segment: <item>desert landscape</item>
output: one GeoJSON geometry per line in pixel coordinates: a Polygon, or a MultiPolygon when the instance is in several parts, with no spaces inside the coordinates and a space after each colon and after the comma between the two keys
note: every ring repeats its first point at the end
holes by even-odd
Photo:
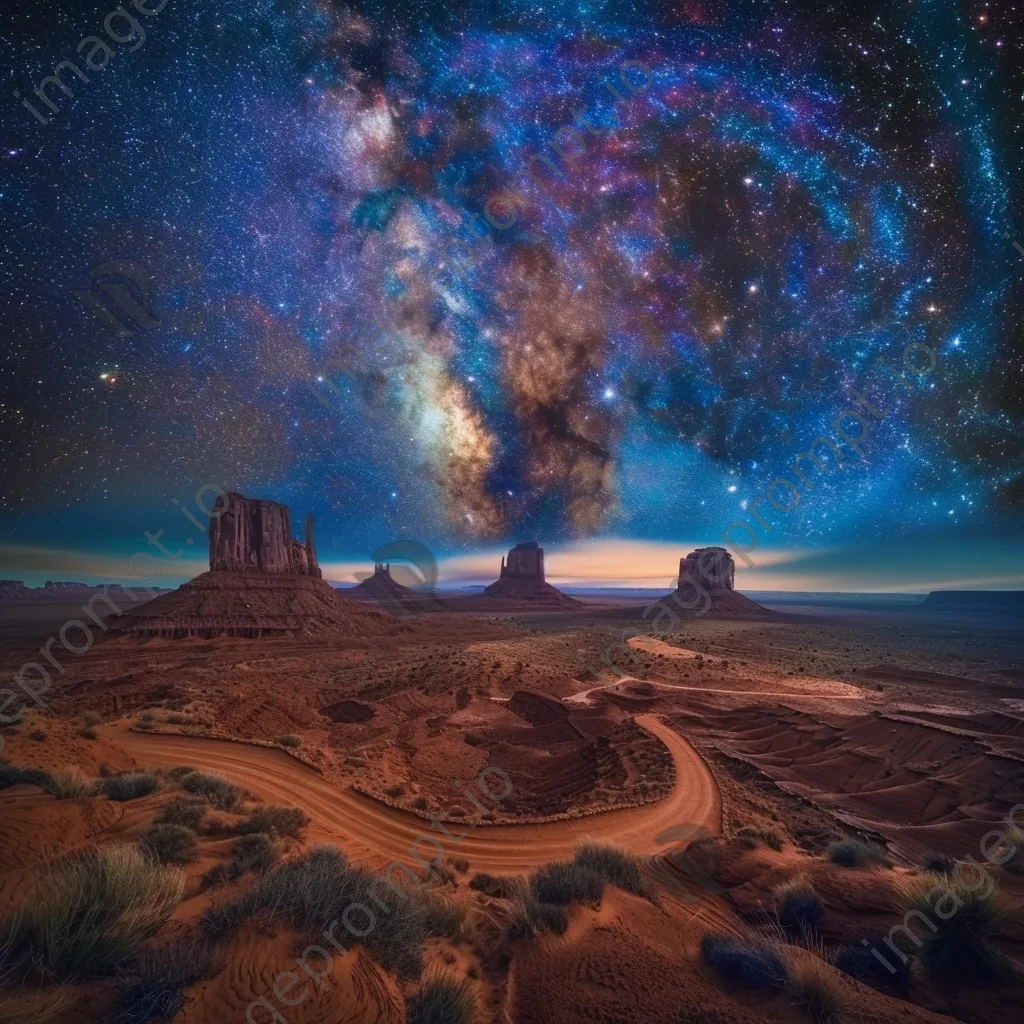
{"type": "Polygon", "coordinates": [[[1024,7],[994,0],[499,0],[82,0],[0,5],[6,76],[0,202],[0,1024],[1024,1024],[1024,7]]]}
{"type": "MultiPolygon", "coordinates": [[[[1024,961],[1024,638],[1014,611],[974,622],[919,614],[799,614],[766,607],[735,591],[732,556],[716,546],[681,555],[677,590],[639,608],[635,600],[566,596],[544,581],[543,548],[520,543],[500,565],[498,582],[475,597],[422,594],[395,582],[384,564],[349,596],[322,581],[308,521],[304,545],[292,539],[287,507],[226,494],[210,532],[210,572],[106,616],[89,651],[62,656],[48,688],[17,667],[55,650],[5,642],[3,672],[26,685],[5,691],[0,832],[4,934],[2,1021],[332,1022],[501,1020],[511,1022],[1018,1021],[1024,961]]],[[[5,615],[55,633],[67,621],[68,585],[8,596],[5,615]]],[[[78,588],[85,607],[101,589],[78,588]]]]}

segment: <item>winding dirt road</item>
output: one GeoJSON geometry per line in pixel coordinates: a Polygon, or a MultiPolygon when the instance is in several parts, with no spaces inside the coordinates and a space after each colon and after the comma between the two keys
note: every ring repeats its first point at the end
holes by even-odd
{"type": "MultiPolygon", "coordinates": [[[[666,744],[676,766],[677,782],[668,796],[653,804],[609,812],[571,821],[478,828],[475,832],[455,819],[444,822],[455,840],[415,816],[373,801],[330,781],[278,750],[209,739],[110,730],[111,737],[143,767],[167,767],[186,765],[220,774],[271,803],[299,806],[311,817],[308,840],[338,843],[354,860],[378,866],[396,859],[417,867],[411,849],[417,836],[431,836],[443,845],[446,860],[456,856],[470,860],[471,870],[506,874],[523,873],[552,860],[570,857],[579,839],[590,838],[612,841],[638,855],[648,855],[663,849],[654,838],[674,826],[694,824],[719,834],[721,825],[721,800],[713,776],[692,746],[650,713],[634,719],[666,744]]],[[[438,857],[435,845],[425,839],[419,842],[419,854],[424,862],[438,857]]]]}

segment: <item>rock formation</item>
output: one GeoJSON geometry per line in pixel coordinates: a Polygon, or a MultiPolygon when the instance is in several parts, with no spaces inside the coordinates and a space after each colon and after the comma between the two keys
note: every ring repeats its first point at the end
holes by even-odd
{"type": "Polygon", "coordinates": [[[71,594],[73,596],[83,591],[87,591],[93,589],[90,585],[81,582],[67,581],[46,581],[42,589],[44,594],[49,595],[71,594]]]}
{"type": "Polygon", "coordinates": [[[666,599],[668,606],[688,617],[698,618],[708,614],[719,617],[740,617],[770,615],[771,611],[748,598],[734,589],[735,565],[732,556],[725,548],[712,546],[694,550],[680,560],[677,589],[666,599]]]}
{"type": "Polygon", "coordinates": [[[31,595],[31,591],[26,586],[23,581],[9,580],[0,580],[0,600],[11,600],[22,599],[31,595]]]}
{"type": "Polygon", "coordinates": [[[735,567],[733,558],[725,548],[712,546],[695,550],[680,560],[679,571],[679,579],[697,580],[709,591],[734,590],[735,567]]]}
{"type": "Polygon", "coordinates": [[[499,579],[486,588],[483,593],[487,597],[572,608],[582,607],[581,603],[563,593],[545,581],[544,566],[544,551],[535,540],[516,545],[502,561],[499,579]]]}
{"type": "Polygon", "coordinates": [[[305,545],[291,536],[289,509],[284,505],[231,492],[217,500],[210,528],[210,570],[169,593],[156,597],[112,621],[112,632],[142,637],[158,636],[169,638],[232,636],[243,637],[300,633],[350,638],[377,636],[408,629],[381,612],[344,598],[323,580],[313,544],[313,516],[307,517],[305,545]]]}
{"type": "Polygon", "coordinates": [[[292,537],[289,510],[287,506],[264,499],[248,499],[235,491],[217,498],[210,526],[210,571],[247,573],[303,575],[321,578],[313,540],[313,516],[307,515],[305,545],[292,537]]]}
{"type": "Polygon", "coordinates": [[[373,574],[365,578],[354,588],[344,591],[344,595],[358,600],[374,602],[396,617],[404,617],[433,610],[441,610],[441,605],[430,594],[422,595],[416,591],[397,582],[391,576],[390,563],[375,563],[373,574]]]}

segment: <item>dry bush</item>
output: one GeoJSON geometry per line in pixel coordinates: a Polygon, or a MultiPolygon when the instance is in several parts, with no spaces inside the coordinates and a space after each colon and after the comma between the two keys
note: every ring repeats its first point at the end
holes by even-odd
{"type": "Polygon", "coordinates": [[[48,781],[43,788],[59,800],[80,798],[94,796],[100,791],[98,781],[87,778],[77,766],[53,772],[50,776],[48,781]]]}
{"type": "Polygon", "coordinates": [[[185,882],[181,871],[159,867],[135,844],[112,842],[51,863],[19,912],[14,926],[19,946],[30,964],[42,974],[66,980],[77,976],[109,972],[135,953],[142,942],[156,932],[180,902],[185,882]]]}
{"type": "Polygon", "coordinates": [[[257,808],[235,826],[237,832],[241,834],[262,833],[301,838],[305,828],[309,823],[310,819],[301,809],[293,807],[270,806],[257,808]]]}
{"type": "Polygon", "coordinates": [[[789,958],[789,977],[788,988],[797,1004],[815,1024],[842,1024],[849,1019],[853,1006],[848,987],[823,960],[809,952],[793,950],[789,958]]]}

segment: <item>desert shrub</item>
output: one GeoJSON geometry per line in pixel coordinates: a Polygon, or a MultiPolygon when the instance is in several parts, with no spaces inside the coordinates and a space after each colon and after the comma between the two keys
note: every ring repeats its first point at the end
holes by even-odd
{"type": "Polygon", "coordinates": [[[43,788],[60,800],[87,797],[95,795],[99,789],[96,781],[89,779],[76,766],[68,769],[60,770],[52,773],[47,781],[43,784],[43,788]]]}
{"type": "Polygon", "coordinates": [[[838,865],[851,868],[864,866],[870,864],[878,864],[891,865],[891,861],[884,849],[877,844],[854,839],[848,839],[831,842],[827,847],[826,854],[829,860],[838,865]]]}
{"type": "Polygon", "coordinates": [[[216,864],[202,875],[200,881],[200,885],[202,889],[212,888],[226,883],[232,879],[232,870],[225,864],[216,864]]]}
{"type": "Polygon", "coordinates": [[[188,724],[190,720],[188,716],[178,713],[173,713],[168,715],[166,720],[168,724],[179,725],[177,726],[188,724]]]}
{"type": "Polygon", "coordinates": [[[183,989],[201,979],[213,976],[222,968],[212,945],[204,940],[189,939],[176,942],[162,949],[142,952],[130,965],[125,977],[115,989],[115,1001],[120,1011],[120,1019],[129,1024],[145,1024],[171,1021],[184,1007],[183,989]]]}
{"type": "Polygon", "coordinates": [[[744,826],[737,831],[737,838],[743,845],[753,848],[760,842],[774,850],[779,851],[783,850],[784,840],[779,830],[768,828],[761,828],[753,826],[744,826]]]}
{"type": "Polygon", "coordinates": [[[38,742],[43,742],[47,740],[47,735],[43,730],[36,729],[27,734],[29,739],[38,742]]]}
{"type": "Polygon", "coordinates": [[[1007,856],[1008,858],[1003,862],[1002,866],[1005,871],[1018,875],[1024,874],[1024,837],[1013,831],[997,851],[1000,858],[1007,856]]]}
{"type": "Polygon", "coordinates": [[[159,814],[154,820],[156,824],[180,825],[197,832],[207,812],[207,804],[204,798],[195,796],[176,796],[162,808],[159,814]]]}
{"type": "Polygon", "coordinates": [[[809,953],[792,958],[789,968],[789,989],[796,1003],[815,1024],[840,1024],[847,1018],[851,1003],[847,991],[842,981],[833,974],[826,963],[809,953]]]}
{"type": "Polygon", "coordinates": [[[82,726],[75,731],[77,735],[88,740],[95,740],[98,738],[98,734],[95,729],[89,726],[82,726]]]}
{"type": "Polygon", "coordinates": [[[1016,971],[1011,962],[990,943],[1007,917],[1006,908],[994,883],[987,894],[967,887],[955,876],[932,875],[916,879],[903,887],[904,911],[921,913],[930,924],[911,918],[924,941],[918,952],[919,963],[936,980],[963,982],[1006,980],[1016,975],[1016,971]],[[936,911],[937,906],[954,910],[943,919],[936,911]]]}
{"type": "Polygon", "coordinates": [[[949,855],[934,851],[929,851],[922,857],[921,864],[922,868],[931,873],[951,875],[955,868],[955,860],[949,855]]]}
{"type": "Polygon", "coordinates": [[[775,888],[773,893],[778,921],[785,931],[808,935],[817,931],[821,924],[824,910],[821,898],[807,878],[797,877],[775,888]]]}
{"type": "Polygon", "coordinates": [[[874,986],[890,985],[901,986],[906,984],[910,977],[909,959],[906,963],[886,945],[883,945],[883,936],[879,935],[868,940],[868,946],[841,945],[833,955],[833,963],[835,967],[855,979],[874,986]],[[876,949],[892,969],[890,969],[872,953],[871,949],[876,949]]]}
{"type": "Polygon", "coordinates": [[[787,981],[788,973],[777,948],[766,941],[757,939],[747,940],[716,933],[706,933],[701,940],[701,951],[706,961],[718,971],[726,981],[738,982],[754,987],[782,988],[787,981]]]}
{"type": "Polygon", "coordinates": [[[429,804],[426,798],[422,796],[417,796],[412,802],[413,807],[419,810],[428,810],[429,804]]]}
{"type": "Polygon", "coordinates": [[[177,824],[153,824],[141,839],[142,846],[159,863],[167,865],[182,865],[190,863],[195,860],[198,852],[198,846],[194,832],[185,826],[177,824]]]}
{"type": "Polygon", "coordinates": [[[131,771],[119,774],[103,781],[102,792],[111,800],[123,802],[144,797],[156,791],[160,785],[158,777],[153,772],[143,771],[131,771]]]}
{"type": "Polygon", "coordinates": [[[18,944],[34,967],[44,974],[66,979],[85,974],[101,974],[115,968],[137,951],[141,943],[157,931],[180,902],[184,883],[181,871],[159,867],[135,844],[111,843],[51,863],[22,908],[17,926],[18,944]]]}
{"type": "Polygon", "coordinates": [[[180,781],[182,788],[191,793],[203,796],[218,809],[230,812],[236,810],[246,795],[244,790],[232,784],[226,779],[217,775],[196,771],[191,771],[181,777],[180,781]]]}
{"type": "Polygon", "coordinates": [[[510,899],[514,898],[520,894],[522,886],[521,879],[499,876],[494,876],[487,873],[477,873],[469,881],[469,887],[493,898],[510,899]]]}
{"type": "Polygon", "coordinates": [[[560,905],[566,905],[577,902],[593,906],[600,906],[603,894],[604,882],[603,877],[574,861],[551,862],[536,870],[530,877],[530,887],[534,897],[538,902],[560,905]]]}
{"type": "Polygon", "coordinates": [[[300,808],[271,806],[258,808],[250,812],[248,816],[236,825],[236,829],[240,834],[269,833],[296,838],[301,838],[304,829],[310,820],[300,808]]]}
{"type": "Polygon", "coordinates": [[[457,871],[464,874],[468,872],[470,867],[470,864],[468,860],[463,858],[453,858],[451,861],[452,867],[457,871]]]}
{"type": "Polygon", "coordinates": [[[401,785],[394,785],[385,789],[385,794],[389,797],[395,799],[399,798],[404,795],[405,791],[404,787],[401,785]]]}
{"type": "Polygon", "coordinates": [[[235,876],[251,871],[263,872],[271,867],[276,861],[278,856],[275,844],[271,836],[265,833],[256,832],[242,835],[232,847],[232,866],[235,876]]]}
{"type": "Polygon", "coordinates": [[[89,727],[93,727],[102,724],[103,718],[99,713],[92,711],[86,711],[83,717],[84,724],[89,727]]]}
{"type": "MultiPolygon", "coordinates": [[[[256,878],[251,887],[234,897],[210,906],[201,920],[208,935],[218,936],[231,931],[259,912],[272,920],[283,919],[295,928],[319,934],[332,921],[342,921],[344,911],[357,902],[373,908],[373,925],[364,937],[342,932],[346,939],[362,945],[380,965],[404,978],[417,977],[422,969],[423,946],[428,938],[450,935],[458,911],[446,912],[433,897],[419,889],[409,892],[366,869],[350,866],[342,852],[334,847],[320,845],[295,858],[282,862],[256,878]]],[[[355,928],[365,929],[364,914],[354,915],[355,928]]]]}
{"type": "Polygon", "coordinates": [[[0,789],[5,789],[18,784],[30,784],[47,788],[52,781],[49,773],[41,769],[29,769],[17,767],[5,762],[0,762],[0,789]]]}
{"type": "Polygon", "coordinates": [[[519,895],[514,899],[510,914],[508,932],[509,938],[531,938],[535,933],[563,935],[567,930],[569,923],[568,911],[565,906],[539,902],[533,896],[528,888],[524,887],[519,895]]]}
{"type": "Polygon", "coordinates": [[[472,1024],[476,1017],[476,1001],[471,988],[466,981],[447,979],[436,979],[426,983],[407,1005],[406,1018],[407,1024],[472,1024]]]}
{"type": "Polygon", "coordinates": [[[637,859],[625,851],[613,845],[586,841],[580,844],[575,852],[575,862],[600,877],[608,884],[613,885],[625,891],[655,902],[657,898],[655,887],[644,874],[637,859]]]}
{"type": "Polygon", "coordinates": [[[303,742],[301,737],[294,734],[290,734],[281,737],[277,740],[278,744],[284,747],[289,748],[297,749],[301,747],[303,742]]]}

